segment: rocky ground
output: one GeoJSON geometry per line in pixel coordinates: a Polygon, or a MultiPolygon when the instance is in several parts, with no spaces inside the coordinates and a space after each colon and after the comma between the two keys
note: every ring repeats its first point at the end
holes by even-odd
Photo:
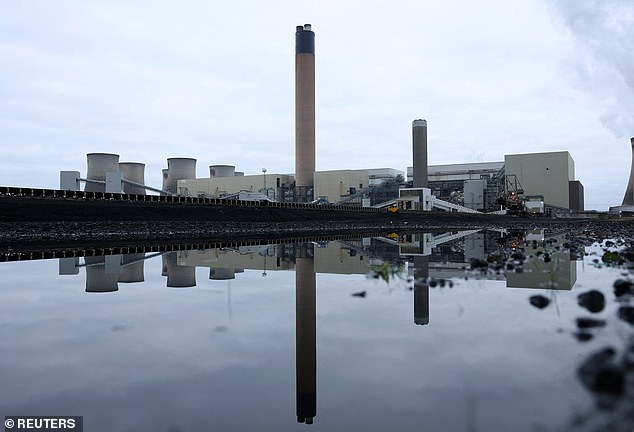
{"type": "Polygon", "coordinates": [[[0,222],[0,253],[7,250],[26,250],[47,248],[113,246],[173,243],[195,243],[244,239],[267,239],[301,237],[325,235],[377,233],[412,231],[439,231],[496,228],[515,229],[525,229],[546,228],[581,233],[575,242],[591,238],[626,237],[634,234],[634,219],[584,220],[497,217],[493,218],[462,217],[454,214],[449,215],[440,213],[423,216],[399,215],[388,216],[384,215],[352,219],[256,222],[244,221],[190,221],[186,220],[164,221],[94,221],[16,222],[0,222]]]}

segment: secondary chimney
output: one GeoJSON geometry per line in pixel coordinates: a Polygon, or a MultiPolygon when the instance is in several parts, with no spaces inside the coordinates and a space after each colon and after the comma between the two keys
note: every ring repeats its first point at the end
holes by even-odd
{"type": "Polygon", "coordinates": [[[418,119],[413,121],[412,125],[413,141],[413,188],[419,188],[428,187],[428,172],[427,149],[427,121],[423,119],[418,119]]]}

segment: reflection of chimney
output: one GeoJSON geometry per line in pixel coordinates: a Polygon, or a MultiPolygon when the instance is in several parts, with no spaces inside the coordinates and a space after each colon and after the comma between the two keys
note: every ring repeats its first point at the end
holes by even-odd
{"type": "Polygon", "coordinates": [[[427,279],[429,275],[429,257],[417,256],[414,259],[414,322],[418,325],[425,325],[429,323],[429,287],[427,283],[427,279]]]}
{"type": "Polygon", "coordinates": [[[96,257],[86,257],[84,258],[86,266],[86,292],[93,292],[98,293],[118,291],[118,274],[107,274],[105,264],[105,256],[98,256],[96,257]]]}
{"type": "Polygon", "coordinates": [[[632,152],[632,156],[631,167],[630,175],[626,191],[623,201],[622,205],[627,206],[634,206],[634,136],[631,139],[632,152]]]}
{"type": "Polygon", "coordinates": [[[310,24],[296,27],[296,63],[295,78],[296,90],[295,111],[296,115],[295,164],[295,176],[296,186],[302,188],[313,187],[315,167],[315,49],[314,42],[315,36],[310,24]]]}
{"type": "Polygon", "coordinates": [[[428,172],[427,149],[427,120],[418,119],[413,121],[412,125],[413,137],[413,188],[417,188],[428,187],[428,172]]]}
{"type": "Polygon", "coordinates": [[[300,423],[312,424],[316,413],[316,279],[314,265],[314,259],[306,253],[306,245],[302,245],[296,258],[296,364],[297,418],[300,423]]]}

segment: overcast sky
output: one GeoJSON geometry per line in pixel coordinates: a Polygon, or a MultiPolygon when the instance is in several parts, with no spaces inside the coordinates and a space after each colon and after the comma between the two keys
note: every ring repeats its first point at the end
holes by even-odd
{"type": "Polygon", "coordinates": [[[0,23],[0,185],[58,188],[60,170],[86,171],[86,152],[120,153],[120,160],[146,163],[146,184],[161,187],[161,170],[169,157],[196,157],[198,177],[209,177],[209,164],[231,164],[248,174],[294,171],[294,27],[310,22],[316,34],[317,170],[388,167],[404,170],[411,162],[411,120],[418,118],[428,119],[429,164],[503,160],[505,154],[569,150],[575,162],[576,178],[585,185],[586,208],[603,210],[622,201],[630,171],[631,151],[629,138],[634,135],[634,2],[630,0],[447,0],[337,1],[256,0],[108,1],[4,1],[0,23]]]}

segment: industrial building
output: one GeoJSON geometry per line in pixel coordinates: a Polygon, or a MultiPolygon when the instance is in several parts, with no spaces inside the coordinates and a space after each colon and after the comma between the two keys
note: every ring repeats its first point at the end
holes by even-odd
{"type": "MultiPolygon", "coordinates": [[[[584,192],[582,183],[575,179],[574,161],[568,151],[533,153],[505,155],[505,161],[436,165],[429,165],[428,170],[428,186],[435,197],[476,210],[492,211],[499,209],[498,198],[505,192],[509,192],[509,179],[513,179],[523,192],[524,196],[542,197],[546,206],[584,211],[584,192]]],[[[407,181],[413,181],[413,167],[407,167],[407,181]]]]}
{"type": "MultiPolygon", "coordinates": [[[[140,163],[119,163],[119,155],[104,153],[88,153],[87,179],[81,179],[78,172],[64,172],[61,176],[62,189],[78,187],[79,181],[86,181],[85,190],[138,193],[148,190],[170,195],[174,194],[192,197],[244,199],[284,202],[324,202],[363,206],[376,206],[397,200],[407,208],[428,210],[433,207],[454,211],[495,211],[500,209],[499,198],[511,192],[534,197],[542,203],[555,209],[584,210],[583,185],[575,179],[573,159],[567,151],[542,153],[504,155],[504,161],[442,165],[428,165],[428,123],[424,118],[412,121],[412,167],[407,167],[407,180],[403,179],[403,171],[392,168],[377,168],[316,171],[315,128],[315,35],[310,24],[296,26],[295,37],[295,172],[283,174],[267,173],[265,168],[261,174],[248,175],[236,170],[234,165],[209,165],[209,177],[196,178],[196,159],[183,157],[168,158],[161,189],[155,189],[144,185],[144,165],[140,163]]],[[[632,177],[623,203],[632,206],[632,177]]]]}

